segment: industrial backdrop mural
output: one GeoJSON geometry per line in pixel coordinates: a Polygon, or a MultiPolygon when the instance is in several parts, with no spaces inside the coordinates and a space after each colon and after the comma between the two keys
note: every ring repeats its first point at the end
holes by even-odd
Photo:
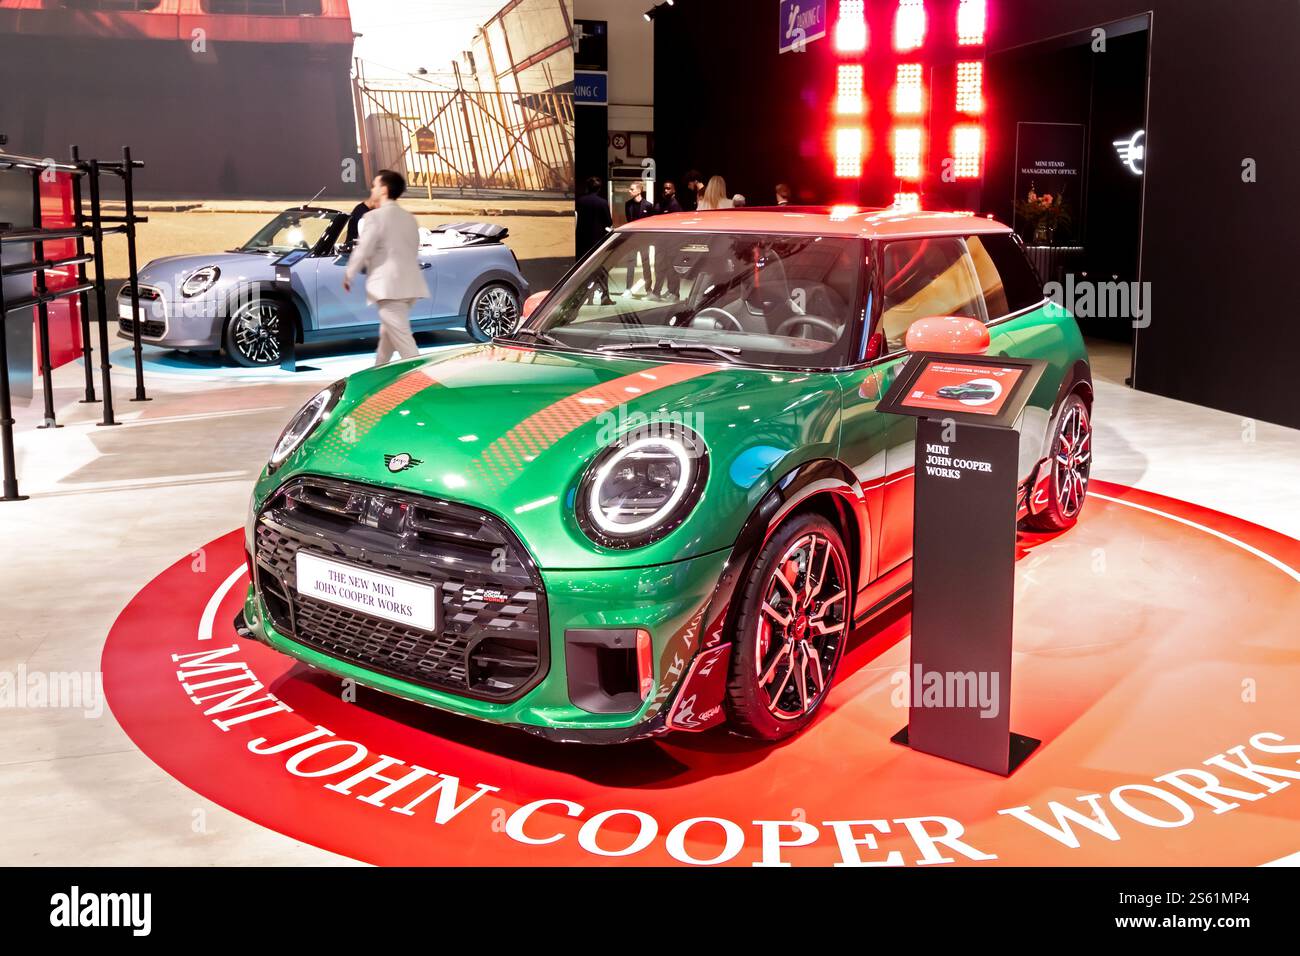
{"type": "MultiPolygon", "coordinates": [[[[392,168],[405,174],[412,185],[431,193],[436,189],[503,190],[571,195],[573,187],[573,21],[566,2],[550,0],[510,0],[471,30],[456,32],[456,24],[466,22],[461,14],[475,5],[442,1],[420,5],[424,9],[447,14],[447,26],[464,49],[434,69],[420,65],[405,76],[380,66],[380,73],[359,57],[353,81],[365,169],[392,168]]],[[[391,5],[365,4],[384,11],[391,5]]],[[[489,9],[502,0],[490,0],[489,9]]]]}

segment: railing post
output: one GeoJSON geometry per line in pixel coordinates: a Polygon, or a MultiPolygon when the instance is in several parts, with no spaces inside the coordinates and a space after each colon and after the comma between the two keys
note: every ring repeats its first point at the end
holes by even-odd
{"type": "Polygon", "coordinates": [[[130,147],[123,146],[123,178],[128,259],[128,278],[133,319],[132,345],[134,356],[135,382],[135,395],[130,401],[142,402],[151,400],[146,395],[143,372],[140,311],[133,189],[133,170],[130,147]]]}
{"type": "Polygon", "coordinates": [[[121,424],[114,419],[111,379],[111,364],[110,360],[103,246],[104,239],[99,184],[100,171],[98,160],[89,161],[89,187],[91,207],[93,252],[96,275],[94,290],[99,323],[99,344],[101,356],[101,377],[103,397],[103,418],[97,425],[108,426],[121,424]]]}
{"type": "MultiPolygon", "coordinates": [[[[44,421],[38,428],[59,428],[55,416],[50,348],[48,304],[45,298],[47,290],[44,268],[37,268],[34,273],[34,287],[36,299],[37,324],[43,397],[44,421]]],[[[38,230],[43,228],[43,217],[41,187],[42,169],[34,168],[31,172],[31,192],[33,208],[32,216],[33,228],[38,230]]],[[[33,263],[38,265],[45,260],[45,245],[43,240],[34,237],[31,245],[33,263]]]]}
{"type": "MultiPolygon", "coordinates": [[[[85,396],[80,403],[92,403],[96,401],[92,363],[93,359],[91,342],[90,321],[90,306],[89,295],[85,290],[78,294],[78,306],[82,343],[82,356],[85,384],[85,396]]],[[[84,170],[79,169],[71,174],[71,179],[74,213],[74,225],[79,231],[85,228],[81,189],[81,178],[84,174],[84,170]]],[[[84,262],[77,265],[78,284],[84,285],[88,279],[84,262]]],[[[79,235],[75,242],[76,255],[80,257],[85,255],[85,244],[84,237],[79,235]]],[[[70,147],[72,164],[80,168],[79,149],[75,144],[70,147]]]]}
{"type": "MultiPolygon", "coordinates": [[[[27,496],[21,495],[18,490],[13,433],[14,420],[12,415],[7,344],[7,326],[8,314],[4,297],[2,280],[0,282],[0,456],[3,468],[2,491],[0,500],[7,501],[25,500],[27,496]]],[[[0,237],[0,261],[3,261],[3,239],[0,237]]]]}

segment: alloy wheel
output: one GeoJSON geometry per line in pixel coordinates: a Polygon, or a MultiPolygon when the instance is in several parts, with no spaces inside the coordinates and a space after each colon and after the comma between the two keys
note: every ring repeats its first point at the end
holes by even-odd
{"type": "Polygon", "coordinates": [[[1054,466],[1057,501],[1061,514],[1067,518],[1074,518],[1081,509],[1086,495],[1091,463],[1091,429],[1086,408],[1082,403],[1076,402],[1069,406],[1059,428],[1054,466]]]}
{"type": "Polygon", "coordinates": [[[246,359],[255,364],[272,364],[280,360],[279,328],[280,311],[276,305],[265,300],[258,300],[241,307],[232,318],[232,340],[235,346],[246,359]]]}
{"type": "Polygon", "coordinates": [[[480,292],[475,299],[472,311],[473,318],[480,331],[489,338],[509,333],[515,328],[519,315],[519,308],[515,296],[504,286],[494,285],[480,292]]]}
{"type": "Polygon", "coordinates": [[[763,599],[756,637],[755,678],[771,714],[781,720],[796,720],[815,708],[824,694],[847,632],[848,587],[847,560],[840,546],[819,533],[809,533],[794,540],[773,568],[763,590],[763,599]]]}

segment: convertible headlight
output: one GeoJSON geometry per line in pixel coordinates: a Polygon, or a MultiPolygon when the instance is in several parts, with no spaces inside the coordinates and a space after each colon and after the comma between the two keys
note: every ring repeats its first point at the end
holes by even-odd
{"type": "Polygon", "coordinates": [[[630,548],[643,546],[665,536],[685,519],[697,502],[707,477],[708,459],[705,444],[693,431],[674,424],[654,423],[630,431],[598,454],[588,467],[579,486],[575,510],[580,527],[593,541],[611,548],[630,548]]]}
{"type": "Polygon", "coordinates": [[[344,390],[344,382],[340,381],[334,383],[313,396],[292,418],[281,434],[271,454],[268,464],[268,471],[272,472],[299,448],[302,444],[327,416],[337,403],[344,390]]]}
{"type": "Polygon", "coordinates": [[[192,297],[200,294],[211,288],[220,277],[220,268],[213,265],[198,269],[188,275],[181,285],[181,294],[186,297],[192,297]]]}

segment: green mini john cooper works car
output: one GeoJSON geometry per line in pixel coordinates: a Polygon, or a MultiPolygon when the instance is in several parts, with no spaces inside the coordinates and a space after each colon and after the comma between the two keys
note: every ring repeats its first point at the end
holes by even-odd
{"type": "Polygon", "coordinates": [[[1040,529],[1064,530],[1079,517],[1089,480],[1092,387],[1086,353],[1074,319],[1049,301],[1010,229],[986,219],[943,213],[823,213],[741,210],[649,217],[615,231],[554,290],[534,297],[521,327],[506,337],[355,374],[312,397],[286,427],[254,492],[246,529],[252,586],[236,629],[300,661],[395,696],[564,741],[613,742],[725,724],[738,733],[775,741],[808,725],[828,695],[850,634],[910,588],[914,419],[879,412],[877,404],[908,358],[905,342],[941,322],[989,338],[988,354],[1045,359],[1049,366],[1021,416],[1020,520],[1040,529]]]}

